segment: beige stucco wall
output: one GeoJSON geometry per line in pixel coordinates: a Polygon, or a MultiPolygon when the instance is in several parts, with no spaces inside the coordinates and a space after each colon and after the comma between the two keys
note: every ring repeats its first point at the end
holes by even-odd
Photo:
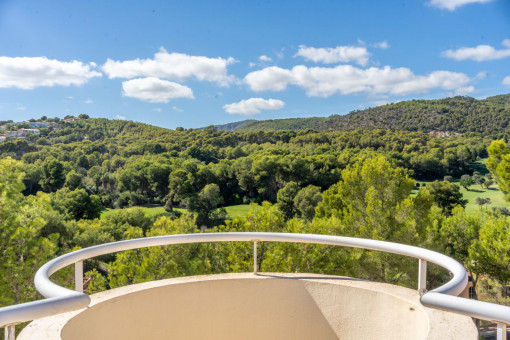
{"type": "Polygon", "coordinates": [[[306,339],[476,339],[476,329],[469,318],[421,307],[416,291],[395,286],[346,278],[314,275],[290,274],[285,275],[275,274],[223,274],[158,281],[125,287],[93,295],[91,308],[33,322],[22,333],[18,340],[37,339],[63,340],[100,339],[306,339]]]}

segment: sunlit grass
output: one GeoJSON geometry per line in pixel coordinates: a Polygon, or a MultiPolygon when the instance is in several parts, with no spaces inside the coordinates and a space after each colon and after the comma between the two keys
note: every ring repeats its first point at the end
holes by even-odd
{"type": "MultiPolygon", "coordinates": [[[[123,208],[127,210],[128,210],[136,208],[142,209],[145,215],[148,216],[152,217],[162,215],[164,215],[166,212],[163,206],[155,205],[144,205],[140,206],[135,206],[127,208],[123,208]]],[[[117,210],[121,210],[122,209],[117,209],[105,208],[101,213],[100,218],[103,218],[108,215],[117,210]]],[[[174,208],[174,210],[176,210],[182,213],[184,213],[188,211],[186,209],[178,208],[174,208]]]]}
{"type": "MultiPolygon", "coordinates": [[[[244,204],[240,205],[236,205],[230,206],[225,207],[227,214],[229,218],[240,217],[246,216],[252,207],[248,204],[244,204]]],[[[144,205],[142,206],[136,206],[127,208],[123,208],[128,210],[130,209],[139,208],[143,210],[146,216],[154,217],[166,214],[163,206],[157,205],[144,205]]],[[[101,212],[100,218],[103,218],[112,212],[121,209],[113,209],[107,208],[101,212]]],[[[188,210],[181,208],[175,208],[173,209],[182,213],[186,213],[188,210]]],[[[259,206],[255,206],[255,210],[261,207],[259,206]]]]}
{"type": "MultiPolygon", "coordinates": [[[[498,188],[497,184],[493,184],[488,190],[484,185],[483,187],[477,184],[474,184],[467,190],[461,186],[460,191],[463,195],[464,199],[468,200],[465,210],[467,214],[474,214],[480,210],[491,209],[494,207],[505,207],[510,209],[510,202],[506,202],[504,199],[504,195],[498,188]],[[490,198],[492,204],[480,206],[476,204],[476,197],[485,198],[490,198]]],[[[474,163],[472,167],[474,171],[479,171],[483,176],[489,172],[485,166],[487,159],[482,159],[474,163]]],[[[417,181],[421,186],[430,182],[430,181],[417,181]]],[[[459,178],[452,180],[456,183],[459,184],[459,178]]],[[[413,191],[413,196],[417,192],[416,187],[413,191]]]]}

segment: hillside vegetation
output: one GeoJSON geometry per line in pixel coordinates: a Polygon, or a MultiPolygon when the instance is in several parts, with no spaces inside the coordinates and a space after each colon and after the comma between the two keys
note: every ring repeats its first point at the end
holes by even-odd
{"type": "MultiPolygon", "coordinates": [[[[247,124],[239,125],[236,130],[250,131],[259,130],[299,130],[303,129],[328,130],[338,130],[375,129],[386,128],[394,130],[399,130],[429,132],[433,131],[440,132],[446,132],[451,134],[472,132],[481,133],[487,136],[501,137],[505,133],[510,132],[510,95],[500,95],[481,100],[470,97],[464,97],[460,96],[437,100],[416,100],[406,101],[360,110],[353,111],[345,115],[334,115],[327,118],[303,118],[254,121],[247,124]]],[[[217,127],[223,130],[223,125],[217,127]]]]}

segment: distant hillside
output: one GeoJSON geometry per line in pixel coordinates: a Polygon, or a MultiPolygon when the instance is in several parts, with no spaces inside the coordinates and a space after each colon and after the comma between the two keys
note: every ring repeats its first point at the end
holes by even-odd
{"type": "Polygon", "coordinates": [[[293,130],[314,129],[318,129],[327,118],[319,117],[314,117],[310,118],[297,118],[281,119],[257,121],[253,120],[242,121],[237,123],[237,127],[233,129],[231,127],[235,125],[236,123],[215,126],[220,130],[225,130],[229,131],[233,130],[252,131],[257,131],[261,130],[265,131],[274,130],[293,130]]]}
{"type": "Polygon", "coordinates": [[[510,94],[506,94],[508,95],[500,95],[486,98],[485,100],[480,101],[490,105],[507,108],[510,108],[510,94]]]}
{"type": "Polygon", "coordinates": [[[367,109],[354,111],[346,115],[334,115],[324,119],[319,117],[254,121],[239,125],[235,130],[251,131],[256,130],[300,130],[309,128],[319,130],[344,130],[388,128],[394,130],[420,131],[424,132],[437,131],[444,131],[455,133],[477,132],[487,135],[497,135],[510,132],[510,94],[491,97],[483,100],[477,100],[471,97],[460,96],[437,100],[414,100],[385,105],[367,109]]]}
{"type": "Polygon", "coordinates": [[[220,125],[216,125],[215,127],[220,130],[229,131],[238,130],[254,122],[258,122],[255,120],[243,120],[245,121],[241,121],[230,123],[220,125]]]}

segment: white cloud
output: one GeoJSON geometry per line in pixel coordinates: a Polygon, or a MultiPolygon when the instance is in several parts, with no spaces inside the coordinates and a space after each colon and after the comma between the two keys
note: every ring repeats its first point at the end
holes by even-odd
{"type": "Polygon", "coordinates": [[[249,67],[251,68],[256,66],[256,63],[252,62],[249,62],[249,67]]]}
{"type": "Polygon", "coordinates": [[[117,114],[115,118],[119,120],[126,120],[127,119],[126,116],[118,115],[117,114]]]}
{"type": "Polygon", "coordinates": [[[265,62],[271,62],[272,60],[273,59],[265,55],[261,55],[258,59],[260,60],[258,61],[265,62]]]}
{"type": "Polygon", "coordinates": [[[45,57],[10,57],[2,56],[0,59],[0,88],[5,88],[14,87],[22,89],[33,89],[36,87],[52,87],[58,85],[62,86],[81,85],[85,83],[90,79],[94,77],[100,77],[102,74],[90,69],[94,67],[94,63],[86,64],[75,60],[70,62],[65,62],[52,59],[51,60],[45,57]]]}
{"type": "Polygon", "coordinates": [[[160,108],[154,108],[153,111],[158,112],[162,112],[162,109],[160,108]]]}
{"type": "Polygon", "coordinates": [[[16,108],[21,111],[28,109],[24,106],[21,105],[16,108]]]}
{"type": "Polygon", "coordinates": [[[90,99],[85,100],[84,103],[87,104],[92,104],[93,102],[93,100],[89,98],[90,99]]]}
{"type": "Polygon", "coordinates": [[[220,58],[210,58],[202,56],[191,56],[186,54],[176,53],[168,53],[165,49],[161,48],[159,52],[155,54],[154,59],[139,59],[124,61],[115,61],[110,59],[102,66],[102,70],[107,74],[110,79],[116,78],[156,77],[180,81],[186,81],[192,79],[214,82],[222,86],[226,86],[234,80],[233,76],[227,75],[227,66],[237,61],[231,57],[226,59],[220,58]]]}
{"type": "Polygon", "coordinates": [[[489,45],[479,45],[475,47],[462,47],[456,50],[449,50],[442,52],[442,56],[460,61],[469,59],[481,62],[482,61],[502,59],[510,56],[510,39],[506,39],[501,44],[507,48],[498,50],[493,47],[489,45]]]}
{"type": "Polygon", "coordinates": [[[507,85],[510,86],[510,76],[508,76],[504,78],[502,82],[503,85],[507,85]]]}
{"type": "Polygon", "coordinates": [[[230,114],[238,114],[247,116],[259,114],[263,110],[278,110],[284,107],[285,103],[283,101],[275,99],[251,98],[249,99],[240,101],[240,102],[224,105],[223,107],[226,112],[230,114]]]}
{"type": "Polygon", "coordinates": [[[173,110],[174,110],[178,112],[183,112],[184,110],[176,106],[173,106],[173,110]]]}
{"type": "Polygon", "coordinates": [[[366,65],[369,59],[370,54],[365,47],[349,46],[338,46],[334,48],[320,48],[308,47],[301,45],[295,56],[301,56],[316,63],[320,62],[328,64],[332,63],[347,62],[353,61],[362,66],[366,65]]]}
{"type": "Polygon", "coordinates": [[[320,67],[307,67],[299,64],[291,69],[285,69],[274,66],[249,73],[244,79],[245,83],[254,91],[283,91],[289,84],[304,88],[308,96],[328,97],[336,93],[344,95],[364,93],[374,95],[405,95],[415,93],[424,93],[437,88],[465,93],[475,90],[468,84],[474,80],[462,73],[446,71],[435,71],[425,76],[421,75],[415,75],[409,68],[392,68],[388,66],[381,68],[374,67],[363,69],[348,65],[340,65],[332,68],[320,67]]]}
{"type": "Polygon", "coordinates": [[[383,49],[388,49],[390,46],[386,40],[381,42],[371,44],[372,47],[383,49]]]}
{"type": "Polygon", "coordinates": [[[475,3],[487,3],[492,1],[494,0],[430,0],[429,5],[440,8],[441,9],[446,9],[452,11],[453,11],[458,7],[468,4],[475,3]]]}
{"type": "Polygon", "coordinates": [[[154,103],[168,103],[171,99],[180,98],[194,98],[192,90],[187,86],[153,77],[146,78],[140,78],[122,82],[123,94],[125,96],[130,97],[154,103]]]}
{"type": "Polygon", "coordinates": [[[488,74],[487,71],[480,71],[480,73],[479,71],[475,77],[476,80],[480,80],[486,78],[487,74],[488,74]]]}

